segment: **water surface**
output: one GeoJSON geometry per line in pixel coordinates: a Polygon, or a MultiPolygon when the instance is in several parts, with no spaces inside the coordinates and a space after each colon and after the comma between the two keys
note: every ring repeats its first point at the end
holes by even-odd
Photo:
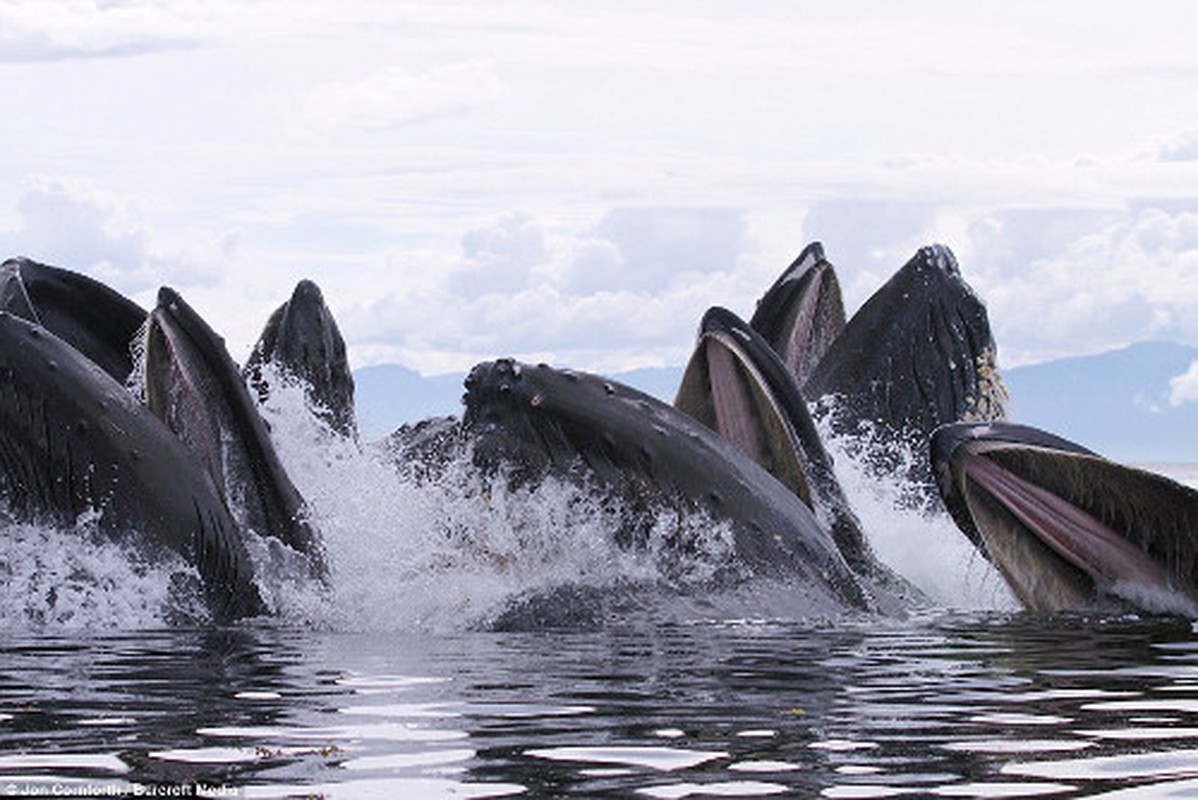
{"type": "Polygon", "coordinates": [[[900,499],[904,490],[856,470],[851,459],[837,458],[837,471],[879,556],[922,589],[927,599],[909,618],[822,618],[805,613],[801,588],[753,583],[723,598],[692,590],[608,619],[598,628],[513,634],[483,630],[514,596],[575,581],[617,598],[628,584],[689,581],[693,589],[727,556],[728,532],[706,520],[665,516],[649,530],[650,546],[634,552],[614,544],[622,510],[608,498],[551,482],[515,493],[481,488],[465,474],[423,483],[372,451],[310,430],[310,415],[283,413],[270,419],[282,457],[306,499],[328,549],[332,581],[319,590],[263,540],[249,541],[273,619],[224,628],[208,625],[177,589],[195,578],[181,562],[147,561],[135,546],[98,535],[89,519],[68,530],[0,520],[0,794],[394,797],[585,796],[1005,797],[1198,795],[1198,636],[1189,620],[1127,616],[1048,616],[1017,613],[1002,583],[945,516],[913,510],[900,499]],[[682,530],[695,545],[681,561],[667,543],[682,530]]]}
{"type": "Polygon", "coordinates": [[[900,623],[861,621],[825,626],[758,620],[617,627],[599,632],[518,634],[475,632],[440,634],[317,633],[269,626],[85,634],[8,633],[0,641],[0,792],[31,791],[60,784],[104,792],[162,785],[193,787],[210,796],[241,790],[247,796],[735,796],[885,797],[898,795],[1011,797],[1096,795],[1141,796],[1198,791],[1198,640],[1190,622],[1156,619],[936,613],[900,623]]]}

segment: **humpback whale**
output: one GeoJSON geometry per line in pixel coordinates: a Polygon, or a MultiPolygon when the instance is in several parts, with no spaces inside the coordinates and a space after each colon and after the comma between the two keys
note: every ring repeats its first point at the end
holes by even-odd
{"type": "MultiPolygon", "coordinates": [[[[589,374],[502,360],[477,365],[467,378],[463,427],[472,442],[475,463],[488,472],[503,470],[515,481],[530,481],[548,473],[571,476],[590,486],[601,486],[622,496],[628,508],[673,508],[683,513],[702,512],[732,525],[736,558],[723,573],[729,581],[749,573],[794,580],[821,608],[860,609],[875,608],[875,600],[850,567],[833,538],[798,497],[730,443],[693,418],[656,399],[622,384],[589,374]]],[[[625,540],[629,546],[637,545],[635,530],[625,540]]]]}
{"type": "Polygon", "coordinates": [[[334,432],[349,437],[357,436],[354,408],[354,384],[348,361],[344,339],[316,284],[306,278],[298,283],[291,297],[271,315],[243,370],[246,381],[257,391],[260,400],[265,400],[270,394],[269,380],[264,367],[272,365],[285,376],[298,381],[303,385],[310,405],[334,432]]]}
{"type": "Polygon", "coordinates": [[[275,538],[307,557],[312,575],[321,579],[328,576],[320,539],[307,520],[304,502],[279,460],[262,419],[237,368],[219,336],[173,289],[163,287],[147,322],[145,338],[145,402],[203,462],[244,527],[275,538]]]}
{"type": "Polygon", "coordinates": [[[1156,474],[1112,462],[1075,443],[1034,427],[1002,422],[952,424],[936,430],[931,441],[931,457],[941,495],[956,524],[997,568],[1025,608],[1041,611],[1133,608],[1198,616],[1198,491],[1156,474]]]}
{"type": "Polygon", "coordinates": [[[854,313],[802,387],[806,396],[818,401],[836,398],[827,408],[834,432],[857,432],[862,424],[880,425],[885,433],[916,438],[923,443],[939,425],[960,421],[999,419],[1005,414],[1006,393],[998,376],[995,347],[985,306],[963,278],[953,253],[944,245],[934,245],[922,248],[854,313]]]}
{"type": "Polygon", "coordinates": [[[84,514],[99,513],[99,528],[115,535],[134,534],[143,545],[175,551],[199,571],[214,618],[224,620],[260,614],[265,610],[239,530],[213,480],[188,449],[151,411],[141,404],[115,378],[47,328],[7,312],[0,312],[0,489],[14,518],[71,525],[84,514]]]}

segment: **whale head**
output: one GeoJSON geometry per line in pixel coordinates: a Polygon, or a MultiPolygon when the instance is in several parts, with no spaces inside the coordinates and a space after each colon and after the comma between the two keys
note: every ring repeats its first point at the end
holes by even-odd
{"type": "Polygon", "coordinates": [[[941,495],[956,524],[997,568],[1020,601],[1029,609],[1046,611],[1095,609],[1112,605],[1193,615],[1198,611],[1198,492],[1162,476],[1112,462],[1072,442],[1036,428],[1001,422],[960,423],[939,428],[931,439],[932,466],[941,495]]]}
{"type": "Polygon", "coordinates": [[[356,432],[354,409],[354,383],[342,334],[317,285],[306,278],[298,283],[289,299],[271,315],[243,370],[247,380],[263,399],[270,394],[269,382],[263,370],[264,365],[272,364],[286,375],[301,382],[313,407],[335,432],[352,437],[356,432]]]}
{"type": "Polygon", "coordinates": [[[985,305],[966,282],[951,251],[943,245],[934,245],[922,248],[856,311],[802,389],[813,400],[836,397],[831,422],[837,432],[853,432],[863,423],[874,424],[895,433],[911,433],[924,442],[938,426],[959,421],[980,421],[1004,418],[1007,397],[996,367],[996,350],[985,305]]]}

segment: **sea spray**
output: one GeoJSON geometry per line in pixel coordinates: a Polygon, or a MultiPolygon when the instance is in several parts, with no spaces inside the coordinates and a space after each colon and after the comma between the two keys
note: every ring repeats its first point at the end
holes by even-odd
{"type": "Polygon", "coordinates": [[[636,546],[620,546],[629,528],[630,509],[616,497],[569,480],[551,477],[511,489],[503,475],[485,477],[474,468],[467,448],[433,470],[399,469],[383,446],[359,443],[332,433],[316,414],[308,413],[303,392],[282,382],[263,407],[278,451],[307,504],[310,517],[323,536],[332,578],[326,591],[294,579],[293,571],[273,556],[265,543],[253,548],[267,601],[282,619],[341,630],[405,630],[440,631],[485,626],[514,599],[568,585],[623,591],[630,585],[675,588],[702,584],[727,566],[733,555],[732,530],[704,515],[637,509],[636,546]]]}
{"type": "Polygon", "coordinates": [[[914,485],[910,479],[897,477],[909,475],[919,444],[884,437],[866,428],[854,434],[835,435],[824,418],[818,425],[828,451],[834,458],[836,473],[877,557],[921,590],[935,605],[964,610],[1014,610],[1018,605],[996,569],[974,548],[931,494],[931,487],[914,485]],[[879,464],[891,465],[892,475],[879,475],[879,464]]]}
{"type": "Polygon", "coordinates": [[[117,629],[152,628],[170,624],[202,623],[209,620],[198,573],[174,553],[162,552],[151,555],[131,541],[133,536],[115,538],[98,530],[94,519],[82,519],[70,527],[0,520],[0,629],[117,629]]]}

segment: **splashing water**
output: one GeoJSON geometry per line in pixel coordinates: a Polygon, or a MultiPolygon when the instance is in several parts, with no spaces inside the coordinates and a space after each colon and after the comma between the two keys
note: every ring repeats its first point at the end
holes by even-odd
{"type": "MultiPolygon", "coordinates": [[[[675,588],[700,585],[733,559],[732,528],[705,515],[663,510],[639,527],[644,545],[630,548],[618,545],[629,512],[615,497],[562,480],[546,479],[533,487],[509,489],[503,479],[487,481],[474,470],[466,453],[436,472],[436,480],[415,477],[416,470],[399,470],[382,447],[353,441],[332,432],[295,382],[274,374],[272,395],[261,408],[283,463],[306,501],[311,520],[323,536],[331,577],[327,587],[312,583],[304,560],[272,539],[247,532],[247,544],[267,606],[284,622],[335,631],[451,631],[487,625],[517,598],[566,586],[622,592],[630,586],[675,588]]],[[[91,519],[65,529],[0,521],[0,626],[143,627],[207,619],[197,574],[177,557],[147,559],[138,547],[102,534],[91,519]]],[[[859,457],[861,442],[838,439],[823,431],[843,486],[879,557],[923,590],[937,604],[970,609],[1015,607],[1002,581],[946,517],[911,507],[910,487],[873,477],[859,457]]],[[[801,587],[759,581],[726,597],[674,596],[680,613],[785,617],[789,610],[804,608],[801,587]]],[[[891,449],[889,456],[909,459],[911,454],[891,449]]]]}
{"type": "Polygon", "coordinates": [[[44,524],[0,520],[0,629],[15,629],[33,626],[71,629],[160,627],[166,624],[200,622],[209,620],[198,573],[173,553],[148,557],[142,549],[98,531],[96,519],[82,519],[70,529],[44,524]]]}
{"type": "Polygon", "coordinates": [[[829,454],[834,458],[835,471],[877,557],[924,592],[936,605],[965,610],[1017,610],[1018,604],[996,569],[977,551],[944,510],[932,502],[913,501],[927,490],[908,481],[878,476],[875,464],[886,463],[894,475],[911,475],[916,457],[912,444],[867,430],[854,435],[834,435],[825,416],[817,425],[829,454]]]}
{"type": "Polygon", "coordinates": [[[268,601],[283,618],[345,631],[388,629],[442,631],[487,624],[515,597],[568,585],[597,588],[637,585],[702,583],[732,558],[732,530],[700,514],[685,518],[663,510],[646,527],[644,547],[624,548],[616,544],[626,511],[605,495],[550,477],[533,486],[510,489],[502,478],[490,481],[480,477],[466,454],[451,462],[436,480],[422,481],[395,467],[381,447],[360,444],[335,435],[307,405],[301,388],[276,379],[277,390],[263,406],[280,456],[308,505],[325,542],[332,578],[327,592],[315,592],[308,582],[264,573],[268,601]],[[688,542],[683,554],[670,545],[681,537],[688,542]]]}
{"type": "MultiPolygon", "coordinates": [[[[446,630],[486,622],[514,596],[569,583],[612,588],[630,582],[699,583],[732,555],[731,528],[698,514],[684,520],[664,511],[652,524],[647,548],[629,550],[614,544],[623,523],[617,502],[569,482],[547,479],[532,489],[508,490],[501,480],[486,486],[463,456],[435,482],[405,479],[379,450],[337,437],[306,406],[301,390],[276,380],[283,388],[265,407],[279,451],[324,535],[335,579],[326,605],[289,601],[276,607],[285,618],[299,607],[315,621],[340,630],[391,628],[446,630]],[[667,543],[681,529],[696,542],[693,556],[681,560],[667,543]]],[[[923,591],[935,604],[962,609],[1014,609],[1018,606],[1000,576],[957,529],[946,513],[909,502],[921,488],[873,476],[862,448],[881,448],[880,439],[849,439],[821,430],[835,459],[837,474],[878,556],[923,591]]],[[[766,603],[762,616],[788,607],[782,595],[795,589],[757,586],[747,596],[766,603]]],[[[893,474],[906,475],[914,457],[907,446],[886,445],[885,459],[898,463],[893,474]]],[[[727,598],[729,608],[746,600],[727,598]]]]}

